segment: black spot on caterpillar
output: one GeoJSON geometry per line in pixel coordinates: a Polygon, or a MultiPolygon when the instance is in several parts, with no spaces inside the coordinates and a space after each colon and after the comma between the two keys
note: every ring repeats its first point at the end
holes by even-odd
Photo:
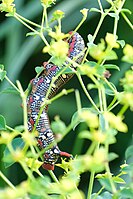
{"type": "MultiPolygon", "coordinates": [[[[44,63],[45,71],[43,74],[36,78],[35,78],[31,81],[31,85],[32,89],[27,99],[28,121],[28,130],[31,132],[33,129],[39,113],[42,102],[43,103],[50,85],[52,79],[60,69],[59,67],[49,63],[44,63]]],[[[43,168],[47,169],[48,170],[54,170],[54,165],[60,156],[64,156],[70,158],[71,156],[69,153],[60,151],[60,150],[55,142],[53,133],[50,127],[49,119],[48,117],[47,110],[45,107],[41,114],[37,124],[36,129],[39,132],[38,141],[40,148],[45,148],[53,144],[44,154],[44,161],[43,168]]],[[[69,47],[69,49],[68,56],[71,60],[77,57],[75,61],[80,64],[82,61],[84,55],[85,54],[81,52],[84,50],[85,46],[83,38],[77,33],[72,34],[72,31],[71,33],[72,35],[68,41],[69,47]]],[[[65,74],[65,79],[62,75],[58,77],[59,78],[55,81],[55,85],[51,90],[48,97],[49,99],[55,95],[58,89],[62,87],[73,75],[74,74],[65,74]]],[[[71,67],[73,67],[72,64],[71,67]]]]}

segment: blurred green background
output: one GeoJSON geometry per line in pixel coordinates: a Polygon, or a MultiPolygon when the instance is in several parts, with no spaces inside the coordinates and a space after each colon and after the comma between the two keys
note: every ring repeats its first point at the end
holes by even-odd
{"type": "MultiPolygon", "coordinates": [[[[5,65],[8,77],[15,83],[18,78],[21,82],[25,90],[29,82],[35,75],[34,68],[40,65],[50,57],[48,55],[42,54],[43,42],[37,37],[26,37],[26,33],[30,31],[13,18],[9,18],[5,17],[5,13],[0,13],[0,63],[5,65]]],[[[81,20],[82,16],[79,9],[87,8],[98,7],[97,0],[57,0],[57,4],[49,9],[49,17],[51,17],[53,11],[59,9],[65,12],[65,17],[62,22],[62,31],[66,33],[75,28],[81,20]]],[[[22,124],[22,115],[21,100],[17,95],[1,94],[0,92],[0,112],[6,119],[8,125],[12,127],[22,124]]],[[[132,131],[133,114],[128,110],[125,115],[125,121],[129,128],[128,134],[119,133],[117,137],[117,142],[111,146],[110,150],[119,154],[119,158],[111,163],[111,167],[114,172],[118,171],[120,162],[123,161],[125,150],[130,143],[131,145],[132,131]]],[[[56,101],[51,105],[49,107],[49,112],[50,120],[53,120],[55,115],[60,115],[61,119],[68,125],[74,112],[76,111],[76,105],[74,93],[73,93],[56,101]]],[[[27,18],[36,22],[40,23],[41,20],[42,8],[39,0],[17,0],[15,1],[18,13],[27,18]]],[[[68,134],[63,141],[59,144],[60,148],[74,154],[84,153],[89,145],[88,140],[79,140],[77,136],[80,129],[84,128],[84,123],[76,128],[76,131],[68,134]]],[[[88,14],[88,18],[79,31],[79,32],[87,43],[87,34],[93,34],[99,21],[99,14],[93,12],[88,14]]],[[[131,66],[128,64],[120,61],[123,52],[119,49],[118,54],[119,59],[113,63],[118,64],[121,70],[120,72],[115,71],[111,71],[112,75],[110,79],[120,91],[119,81],[126,71],[131,66]]],[[[5,171],[14,184],[17,184],[25,178],[25,176],[20,167],[16,164],[5,170],[2,161],[0,164],[1,169],[5,171]]],[[[126,43],[133,44],[133,32],[122,18],[119,19],[118,33],[119,39],[123,39],[126,43]]],[[[95,43],[99,42],[100,38],[104,38],[107,32],[113,32],[113,18],[107,17],[104,22],[97,37],[95,43]]],[[[64,88],[73,88],[79,89],[83,107],[89,107],[91,106],[83,92],[77,79],[74,77],[64,88]]],[[[81,176],[81,182],[80,187],[85,190],[88,183],[88,175],[81,176]]],[[[124,7],[129,9],[133,9],[132,0],[127,0],[124,7]]],[[[9,86],[5,80],[0,85],[0,91],[9,86]]],[[[105,9],[109,6],[106,0],[102,0],[102,4],[105,9]]],[[[91,81],[88,78],[84,77],[84,81],[86,85],[91,81]]],[[[97,94],[92,91],[91,94],[93,98],[97,98],[97,94]]],[[[133,15],[128,15],[133,24],[133,15]]],[[[1,148],[0,156],[2,157],[4,147],[1,148]]],[[[59,175],[61,174],[59,169],[56,169],[56,174],[59,175]]],[[[119,111],[120,107],[118,107],[113,111],[115,112],[119,111]]],[[[0,185],[3,186],[3,184],[0,180],[0,185]]],[[[110,101],[109,97],[108,101],[110,101]]]]}

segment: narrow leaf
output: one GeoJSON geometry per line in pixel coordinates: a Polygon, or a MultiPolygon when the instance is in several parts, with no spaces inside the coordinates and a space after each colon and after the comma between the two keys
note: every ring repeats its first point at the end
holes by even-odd
{"type": "Polygon", "coordinates": [[[111,64],[104,64],[106,65],[102,65],[107,69],[115,69],[119,71],[120,71],[120,69],[117,65],[111,64]]]}
{"type": "Polygon", "coordinates": [[[1,114],[0,116],[0,130],[6,130],[6,123],[5,119],[1,114]]]}

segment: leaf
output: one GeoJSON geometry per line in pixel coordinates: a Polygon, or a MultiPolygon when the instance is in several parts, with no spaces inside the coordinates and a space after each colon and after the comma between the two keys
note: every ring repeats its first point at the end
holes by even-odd
{"type": "Polygon", "coordinates": [[[113,13],[109,13],[107,14],[111,17],[117,18],[115,19],[119,20],[119,16],[117,14],[113,13]]]}
{"type": "Polygon", "coordinates": [[[35,70],[37,74],[39,74],[45,69],[43,68],[45,67],[41,66],[42,67],[39,66],[35,67],[35,70]]]}
{"type": "Polygon", "coordinates": [[[73,68],[68,67],[70,68],[66,68],[66,70],[61,74],[75,74],[75,72],[71,69],[73,68]]]}
{"type": "Polygon", "coordinates": [[[117,176],[115,176],[114,178],[113,176],[113,181],[119,184],[125,184],[126,182],[121,178],[117,176]]]}
{"type": "Polygon", "coordinates": [[[123,49],[124,45],[125,47],[125,41],[123,40],[117,40],[117,43],[119,43],[123,49]]]}
{"type": "Polygon", "coordinates": [[[131,158],[129,157],[133,157],[133,146],[129,146],[126,151],[125,154],[126,159],[131,158]]]}
{"type": "Polygon", "coordinates": [[[106,191],[102,194],[101,195],[102,199],[112,199],[112,194],[110,192],[106,191]]]}
{"type": "MultiPolygon", "coordinates": [[[[12,159],[11,154],[7,146],[4,151],[3,161],[4,161],[5,168],[7,168],[16,162],[12,159]]],[[[25,144],[22,138],[16,138],[12,140],[12,143],[11,143],[14,150],[23,149],[25,144]]]]}
{"type": "Polygon", "coordinates": [[[0,64],[0,68],[3,72],[4,68],[4,65],[2,64],[0,64]]]}
{"type": "Polygon", "coordinates": [[[98,9],[96,8],[92,8],[88,11],[93,12],[100,12],[100,13],[102,12],[98,9]]]}
{"type": "Polygon", "coordinates": [[[0,94],[4,93],[5,94],[11,94],[9,93],[15,94],[19,94],[19,92],[15,89],[11,87],[10,87],[8,88],[7,88],[0,92],[0,94]]]}
{"type": "Polygon", "coordinates": [[[88,40],[91,44],[93,37],[90,33],[88,36],[88,40]]]}
{"type": "MultiPolygon", "coordinates": [[[[115,94],[115,92],[110,88],[108,84],[104,83],[105,91],[106,94],[112,96],[116,95],[115,94]]],[[[114,91],[115,89],[117,93],[117,91],[115,85],[111,82],[109,82],[114,89],[114,91]]]]}
{"type": "Polygon", "coordinates": [[[107,69],[115,69],[119,71],[120,71],[120,69],[117,65],[111,64],[104,64],[106,65],[102,65],[107,69]]]}
{"type": "Polygon", "coordinates": [[[5,118],[1,115],[0,116],[0,130],[6,130],[6,122],[5,118]]]}
{"type": "Polygon", "coordinates": [[[117,158],[119,157],[116,153],[112,152],[110,153],[109,153],[108,157],[108,161],[112,161],[117,158]]]}
{"type": "Polygon", "coordinates": [[[6,71],[0,71],[0,80],[3,81],[3,79],[4,79],[6,75],[6,71]]]}
{"type": "Polygon", "coordinates": [[[133,197],[133,189],[129,188],[123,188],[120,193],[120,195],[123,197],[121,198],[132,199],[133,197]]]}
{"type": "Polygon", "coordinates": [[[28,36],[34,36],[39,35],[35,32],[30,32],[26,34],[26,38],[28,36]]]}
{"type": "Polygon", "coordinates": [[[110,191],[111,192],[112,192],[112,188],[111,188],[109,179],[107,178],[102,178],[98,179],[98,180],[102,186],[104,186],[106,190],[110,191]]]}

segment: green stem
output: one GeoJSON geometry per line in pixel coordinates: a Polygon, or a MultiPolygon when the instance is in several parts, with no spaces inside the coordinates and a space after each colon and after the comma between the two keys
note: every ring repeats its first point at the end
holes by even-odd
{"type": "Polygon", "coordinates": [[[87,149],[87,154],[90,155],[91,155],[96,147],[97,143],[93,141],[90,146],[88,150],[87,149]]]}
{"type": "Polygon", "coordinates": [[[128,108],[129,107],[126,103],[121,109],[117,115],[120,116],[124,115],[124,114],[128,108]]]}
{"type": "Polygon", "coordinates": [[[80,74],[76,73],[77,76],[81,85],[83,90],[91,103],[98,112],[99,114],[100,112],[95,103],[89,94],[84,84],[80,74]]]}
{"type": "Polygon", "coordinates": [[[95,172],[92,171],[91,174],[89,183],[89,187],[88,192],[87,199],[91,199],[92,190],[93,188],[94,180],[95,172]]]}
{"type": "Polygon", "coordinates": [[[23,114],[24,128],[26,132],[28,130],[28,126],[27,121],[28,120],[27,117],[27,108],[26,95],[22,88],[22,87],[19,81],[17,81],[17,85],[19,89],[22,100],[23,106],[23,114]]]}
{"type": "Polygon", "coordinates": [[[127,17],[124,12],[121,12],[121,13],[123,17],[127,23],[131,28],[133,31],[133,26],[129,19],[127,17]]]}
{"type": "Polygon", "coordinates": [[[96,199],[99,194],[106,188],[104,186],[102,187],[101,188],[96,194],[94,197],[94,199],[96,199]]]}
{"type": "Polygon", "coordinates": [[[101,11],[103,14],[103,10],[102,5],[100,0],[98,0],[98,3],[101,11]]]}
{"type": "Polygon", "coordinates": [[[0,170],[0,176],[9,186],[10,187],[15,190],[16,190],[16,188],[8,179],[0,170]]]}
{"type": "Polygon", "coordinates": [[[42,28],[41,27],[40,25],[33,22],[25,18],[17,13],[16,14],[15,12],[16,16],[19,16],[17,17],[28,23],[38,28],[42,28]]]}
{"type": "MultiPolygon", "coordinates": [[[[115,185],[113,181],[112,176],[110,170],[109,164],[108,160],[105,164],[105,167],[108,177],[112,190],[113,193],[117,193],[115,192],[117,191],[115,185]]],[[[105,147],[107,156],[109,152],[109,146],[106,142],[105,147]]]]}
{"type": "Polygon", "coordinates": [[[26,23],[17,15],[16,14],[15,12],[14,17],[19,21],[25,26],[29,29],[34,32],[38,35],[39,35],[39,32],[37,31],[26,23]]]}
{"type": "Polygon", "coordinates": [[[25,162],[20,161],[19,163],[20,163],[23,169],[27,175],[30,179],[30,180],[34,181],[35,179],[31,171],[27,166],[25,163],[25,162]]]}
{"type": "Polygon", "coordinates": [[[116,15],[118,16],[116,18],[115,16],[114,28],[113,33],[115,37],[116,37],[118,25],[119,17],[119,15],[123,6],[125,2],[125,0],[122,1],[124,2],[121,2],[121,4],[119,8],[117,8],[119,9],[115,11],[114,9],[116,15]]]}
{"type": "Polygon", "coordinates": [[[9,83],[12,87],[20,93],[20,91],[11,81],[6,75],[5,78],[9,83]]]}
{"type": "Polygon", "coordinates": [[[50,175],[54,181],[54,182],[59,183],[58,179],[57,178],[53,172],[53,171],[50,170],[48,171],[50,175]]]}
{"type": "Polygon", "coordinates": [[[109,112],[117,106],[120,102],[119,101],[117,102],[113,105],[111,106],[113,107],[108,108],[108,112],[109,112]]]}

